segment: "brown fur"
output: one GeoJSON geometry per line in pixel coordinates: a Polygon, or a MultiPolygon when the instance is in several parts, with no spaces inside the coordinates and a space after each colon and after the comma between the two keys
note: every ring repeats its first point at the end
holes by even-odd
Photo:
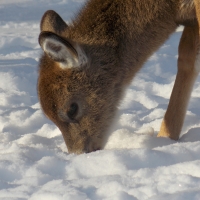
{"type": "MultiPolygon", "coordinates": [[[[41,33],[39,39],[41,45],[45,52],[41,58],[39,68],[38,93],[43,111],[59,128],[61,131],[69,151],[77,153],[90,152],[102,148],[104,140],[107,132],[116,112],[118,104],[122,97],[124,90],[150,55],[161,46],[166,39],[173,33],[179,24],[182,24],[193,27],[185,30],[185,35],[194,35],[193,40],[186,42],[182,40],[180,48],[189,49],[193,57],[189,60],[190,53],[178,51],[180,52],[179,66],[186,62],[194,70],[194,63],[197,53],[197,49],[190,45],[198,43],[198,33],[196,11],[200,7],[191,0],[147,0],[143,1],[139,0],[89,0],[73,21],[72,25],[67,26],[61,18],[53,11],[47,11],[44,15],[41,21],[41,33]],[[75,102],[78,106],[78,110],[75,114],[75,120],[70,120],[66,113],[75,102]],[[47,43],[52,41],[56,41],[54,44],[55,48],[49,51],[47,43]],[[80,67],[65,67],[72,65],[70,63],[80,63],[80,67]],[[69,54],[74,48],[78,55],[69,54]],[[67,53],[65,58],[60,50],[67,53]],[[88,58],[86,63],[85,62],[84,54],[88,58]],[[59,56],[54,59],[54,55],[59,56]]],[[[176,99],[177,93],[176,89],[173,99],[165,118],[159,136],[167,136],[174,139],[178,139],[181,129],[190,92],[193,83],[196,76],[191,75],[191,81],[190,88],[186,88],[188,95],[181,94],[186,103],[181,104],[177,119],[183,113],[183,118],[174,123],[173,118],[176,114],[171,114],[170,109],[176,107],[181,101],[176,99]]],[[[182,81],[178,81],[188,75],[181,72],[177,76],[178,82],[176,88],[182,87],[182,81]]]]}

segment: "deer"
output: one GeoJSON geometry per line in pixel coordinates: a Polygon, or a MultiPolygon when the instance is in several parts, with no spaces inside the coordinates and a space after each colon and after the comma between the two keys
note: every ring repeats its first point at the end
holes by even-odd
{"type": "Polygon", "coordinates": [[[37,87],[39,100],[44,113],[61,131],[69,153],[81,154],[103,149],[110,127],[116,115],[118,106],[123,98],[126,89],[141,68],[147,60],[170,36],[180,24],[184,26],[178,49],[178,70],[169,103],[158,133],[157,137],[167,137],[173,140],[178,140],[181,132],[188,104],[193,86],[200,70],[200,51],[199,47],[200,31],[199,27],[200,23],[200,0],[147,0],[143,1],[139,0],[88,0],[85,4],[73,18],[70,24],[65,23],[61,16],[52,10],[46,11],[41,19],[40,28],[40,32],[38,40],[43,51],[39,62],[38,79],[38,83],[37,87]]]}

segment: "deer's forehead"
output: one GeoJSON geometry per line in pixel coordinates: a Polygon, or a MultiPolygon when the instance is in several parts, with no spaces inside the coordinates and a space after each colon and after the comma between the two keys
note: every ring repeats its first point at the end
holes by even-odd
{"type": "Polygon", "coordinates": [[[46,100],[60,102],[65,102],[71,99],[75,96],[80,96],[84,90],[86,92],[87,87],[86,84],[83,83],[82,80],[78,81],[79,80],[74,77],[59,76],[58,74],[56,75],[55,75],[50,79],[42,78],[39,83],[39,90],[41,95],[46,102],[46,100]]]}

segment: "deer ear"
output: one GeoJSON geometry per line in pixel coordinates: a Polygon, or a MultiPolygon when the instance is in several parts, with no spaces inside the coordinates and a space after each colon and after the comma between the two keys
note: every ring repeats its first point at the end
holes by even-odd
{"type": "Polygon", "coordinates": [[[41,46],[43,50],[49,57],[55,61],[60,63],[60,67],[64,69],[66,68],[79,67],[80,67],[86,64],[87,63],[87,59],[86,56],[81,49],[78,44],[75,44],[53,33],[49,32],[42,32],[39,37],[39,43],[41,46]]]}
{"type": "Polygon", "coordinates": [[[47,31],[55,33],[59,35],[63,32],[67,30],[68,26],[64,21],[56,12],[52,10],[49,10],[45,12],[41,20],[40,27],[41,32],[43,31],[47,31]]]}

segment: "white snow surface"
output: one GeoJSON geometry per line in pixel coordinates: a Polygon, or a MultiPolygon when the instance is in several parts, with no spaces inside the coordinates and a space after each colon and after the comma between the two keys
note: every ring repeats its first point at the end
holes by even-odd
{"type": "Polygon", "coordinates": [[[68,154],[62,135],[56,126],[44,116],[39,106],[36,89],[38,72],[38,62],[41,52],[38,42],[39,26],[40,20],[44,12],[49,9],[55,9],[68,23],[85,0],[0,0],[0,7],[0,199],[7,200],[22,200],[26,199],[35,200],[99,200],[103,199],[110,200],[200,200],[200,109],[199,105],[200,99],[200,78],[195,84],[180,140],[176,142],[166,138],[157,138],[156,134],[158,133],[163,116],[167,107],[177,70],[177,49],[180,36],[182,32],[181,26],[160,49],[152,55],[141,71],[137,75],[127,91],[124,99],[121,103],[118,117],[104,150],[82,155],[68,154]]]}

